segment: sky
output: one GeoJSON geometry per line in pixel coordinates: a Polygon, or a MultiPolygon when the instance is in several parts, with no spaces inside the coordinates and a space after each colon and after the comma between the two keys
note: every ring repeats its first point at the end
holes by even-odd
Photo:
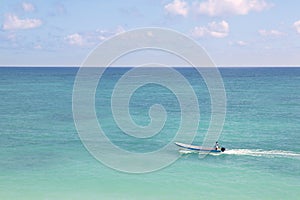
{"type": "Polygon", "coordinates": [[[190,37],[203,47],[218,66],[300,66],[300,1],[264,0],[134,0],[126,1],[116,0],[104,1],[90,0],[86,1],[72,0],[49,0],[45,1],[35,0],[0,0],[0,66],[79,66],[90,52],[100,43],[116,34],[133,29],[145,27],[161,27],[175,30],[190,37]]]}

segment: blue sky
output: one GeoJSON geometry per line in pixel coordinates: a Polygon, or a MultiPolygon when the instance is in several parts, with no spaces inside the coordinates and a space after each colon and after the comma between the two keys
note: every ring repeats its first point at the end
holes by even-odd
{"type": "Polygon", "coordinates": [[[0,0],[0,65],[61,65],[78,66],[95,46],[104,40],[120,32],[143,27],[160,27],[173,29],[191,37],[204,47],[217,65],[222,66],[300,66],[300,1],[260,0],[138,0],[124,1],[118,0],[102,1],[90,0],[86,1],[70,0],[61,1],[55,0],[42,1],[36,0],[17,1],[0,0]]]}

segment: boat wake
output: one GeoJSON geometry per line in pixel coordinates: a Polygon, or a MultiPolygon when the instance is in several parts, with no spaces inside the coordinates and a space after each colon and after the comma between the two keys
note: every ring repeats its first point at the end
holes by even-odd
{"type": "Polygon", "coordinates": [[[284,157],[295,158],[300,159],[300,153],[290,151],[274,150],[268,150],[270,151],[259,149],[229,149],[222,153],[222,154],[237,155],[255,156],[268,157],[284,157]]]}
{"type": "MultiPolygon", "coordinates": [[[[267,157],[271,158],[278,157],[293,158],[300,159],[300,153],[296,152],[289,151],[275,150],[268,150],[270,151],[259,149],[229,149],[224,152],[220,153],[209,153],[209,155],[239,155],[250,156],[263,157],[267,157]]],[[[187,154],[202,153],[198,151],[186,150],[182,149],[178,151],[182,154],[187,154]]],[[[208,154],[206,153],[204,152],[204,154],[208,154]]]]}

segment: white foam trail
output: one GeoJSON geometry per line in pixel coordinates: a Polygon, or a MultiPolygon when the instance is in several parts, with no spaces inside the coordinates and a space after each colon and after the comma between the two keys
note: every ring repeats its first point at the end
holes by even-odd
{"type": "Polygon", "coordinates": [[[300,159],[300,153],[290,151],[274,150],[270,150],[268,151],[260,149],[229,149],[222,153],[222,154],[239,155],[256,156],[273,157],[285,157],[296,158],[300,159]]]}
{"type": "Polygon", "coordinates": [[[198,153],[199,152],[188,150],[181,149],[180,148],[179,153],[184,154],[198,153]]]}

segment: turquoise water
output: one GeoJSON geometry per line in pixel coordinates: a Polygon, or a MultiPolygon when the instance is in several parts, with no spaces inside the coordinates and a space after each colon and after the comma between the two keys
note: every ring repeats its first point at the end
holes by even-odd
{"type": "MultiPolygon", "coordinates": [[[[93,158],[81,143],[74,124],[72,112],[72,92],[77,68],[2,68],[0,72],[1,117],[0,122],[0,199],[170,199],[299,199],[300,177],[300,68],[220,68],[227,95],[227,113],[223,131],[218,141],[228,149],[223,155],[209,155],[202,159],[195,154],[184,155],[173,164],[161,170],[145,174],[129,174],[110,169],[93,158]]],[[[161,103],[168,112],[168,119],[161,133],[149,140],[129,139],[120,131],[112,118],[109,98],[115,83],[128,69],[116,68],[107,70],[102,81],[105,85],[96,92],[96,110],[102,126],[113,143],[129,151],[149,152],[162,147],[170,141],[179,126],[180,112],[176,98],[169,90],[154,84],[140,88],[132,97],[130,104],[132,117],[140,126],[149,123],[148,110],[153,103],[161,103]]],[[[197,94],[200,104],[201,118],[198,133],[193,144],[200,144],[207,129],[210,116],[210,99],[203,80],[196,74],[194,69],[178,69],[190,82],[197,94]]],[[[179,154],[175,151],[168,154],[179,154]]]]}

